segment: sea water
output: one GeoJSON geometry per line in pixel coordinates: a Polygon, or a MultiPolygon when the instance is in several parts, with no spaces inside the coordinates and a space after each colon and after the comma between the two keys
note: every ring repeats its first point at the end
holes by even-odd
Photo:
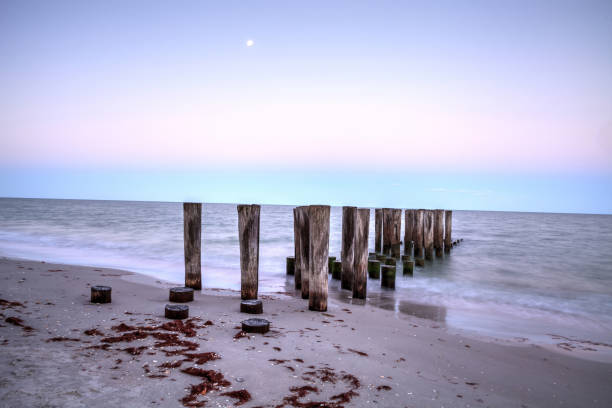
{"type": "MultiPolygon", "coordinates": [[[[612,215],[602,215],[461,211],[453,211],[453,239],[462,238],[463,242],[443,257],[416,268],[413,276],[403,276],[399,266],[395,292],[380,288],[379,281],[368,279],[368,303],[401,314],[409,314],[438,321],[450,327],[502,338],[522,338],[546,341],[555,335],[612,343],[612,215]]],[[[178,283],[184,280],[182,203],[25,199],[0,199],[0,256],[82,265],[118,268],[141,273],[178,283]]],[[[202,273],[204,287],[240,289],[237,205],[204,203],[202,218],[202,273]]],[[[259,292],[293,292],[293,276],[286,277],[286,257],[293,254],[293,218],[291,206],[265,205],[261,207],[259,282],[259,292]]],[[[340,258],[342,208],[332,206],[330,224],[330,255],[340,258]]],[[[330,296],[342,302],[353,302],[350,292],[341,290],[337,281],[330,280],[330,296]]],[[[374,211],[370,213],[370,251],[374,250],[374,211]]]]}

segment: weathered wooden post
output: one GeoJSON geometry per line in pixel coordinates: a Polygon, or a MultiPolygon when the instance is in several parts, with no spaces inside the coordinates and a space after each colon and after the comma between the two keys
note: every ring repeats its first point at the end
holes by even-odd
{"type": "Polygon", "coordinates": [[[444,210],[436,209],[438,210],[434,210],[434,232],[433,230],[434,237],[434,241],[433,243],[435,251],[436,256],[438,257],[442,256],[443,249],[444,233],[444,210]]]}
{"type": "Polygon", "coordinates": [[[404,254],[408,256],[412,255],[414,236],[413,236],[416,223],[416,213],[415,215],[416,210],[412,209],[407,209],[404,211],[405,217],[405,223],[404,246],[404,254]]]}
{"type": "Polygon", "coordinates": [[[329,256],[328,259],[328,273],[330,273],[331,274],[333,270],[333,264],[336,260],[336,257],[334,256],[329,256]]]}
{"type": "Polygon", "coordinates": [[[295,288],[296,290],[301,289],[301,294],[304,299],[308,298],[309,290],[308,286],[309,272],[309,252],[310,248],[309,227],[309,222],[308,218],[309,208],[308,206],[302,206],[294,208],[294,229],[295,251],[295,267],[294,276],[295,288]]]}
{"type": "Polygon", "coordinates": [[[426,210],[424,216],[424,239],[425,259],[429,260],[433,260],[434,252],[434,212],[431,210],[426,210]]]}
{"type": "Polygon", "coordinates": [[[389,208],[382,208],[383,218],[383,249],[382,253],[386,255],[390,254],[391,250],[391,247],[393,239],[393,210],[389,208]]]}
{"type": "Polygon", "coordinates": [[[241,277],[241,296],[242,300],[246,300],[257,299],[258,289],[258,272],[259,250],[260,205],[237,205],[238,216],[239,232],[240,255],[241,277]]]}
{"type": "Polygon", "coordinates": [[[201,272],[201,217],[202,203],[183,203],[184,227],[184,249],[185,271],[185,287],[189,287],[200,291],[202,287],[201,272]]]}
{"type": "Polygon", "coordinates": [[[357,211],[356,207],[344,206],[342,214],[342,240],[341,259],[342,263],[341,288],[344,289],[351,290],[353,279],[354,257],[355,223],[357,211]]]}
{"type": "Polygon", "coordinates": [[[396,258],[400,258],[401,250],[401,221],[402,209],[392,209],[393,225],[393,233],[391,247],[391,255],[396,258]]]}
{"type": "Polygon", "coordinates": [[[452,246],[452,236],[451,238],[452,230],[452,211],[450,210],[446,210],[445,213],[445,232],[444,241],[445,239],[444,247],[446,252],[449,252],[452,246]]]}
{"type": "Polygon", "coordinates": [[[365,299],[367,291],[368,263],[368,239],[369,231],[370,209],[356,209],[355,228],[354,256],[353,279],[352,287],[353,291],[353,298],[365,299]]]}
{"type": "Polygon", "coordinates": [[[309,262],[310,281],[309,284],[309,309],[316,311],[327,311],[328,287],[328,268],[330,216],[330,207],[322,205],[313,205],[309,207],[309,229],[310,239],[309,262]]]}
{"type": "Polygon", "coordinates": [[[382,253],[382,244],[383,224],[383,209],[375,209],[375,253],[382,253]]]}
{"type": "Polygon", "coordinates": [[[421,209],[417,209],[415,213],[415,221],[413,233],[414,241],[414,258],[421,258],[423,255],[424,230],[424,214],[425,210],[421,209]]]}

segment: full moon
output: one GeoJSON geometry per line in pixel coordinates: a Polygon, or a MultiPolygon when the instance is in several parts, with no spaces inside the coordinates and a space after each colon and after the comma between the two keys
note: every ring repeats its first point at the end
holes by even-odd
{"type": "Polygon", "coordinates": [[[254,41],[252,40],[247,40],[246,42],[246,46],[249,47],[250,47],[254,45],[254,41]]]}

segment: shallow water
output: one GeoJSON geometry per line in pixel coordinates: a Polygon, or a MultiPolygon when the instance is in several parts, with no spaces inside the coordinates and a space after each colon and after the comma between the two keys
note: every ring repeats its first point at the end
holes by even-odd
{"type": "MultiPolygon", "coordinates": [[[[553,334],[612,342],[612,216],[603,215],[453,211],[453,238],[464,238],[463,242],[448,255],[415,269],[414,275],[403,277],[399,268],[395,291],[384,290],[376,280],[368,280],[368,302],[386,309],[443,322],[447,326],[505,338],[523,337],[546,341],[553,334]]],[[[182,205],[178,203],[21,199],[0,199],[0,255],[55,262],[119,268],[143,273],[171,281],[181,282],[184,276],[183,257],[182,205]]],[[[204,204],[203,209],[203,282],[205,286],[239,289],[240,281],[236,206],[232,204],[204,204]]],[[[285,276],[285,257],[293,254],[293,229],[292,206],[262,206],[260,240],[260,292],[292,291],[292,279],[285,276]]],[[[341,236],[341,208],[333,207],[331,213],[330,254],[339,257],[341,236]]],[[[345,302],[352,302],[349,292],[340,290],[336,281],[330,281],[330,296],[345,302]]],[[[370,225],[370,252],[373,250],[373,210],[370,225]]]]}

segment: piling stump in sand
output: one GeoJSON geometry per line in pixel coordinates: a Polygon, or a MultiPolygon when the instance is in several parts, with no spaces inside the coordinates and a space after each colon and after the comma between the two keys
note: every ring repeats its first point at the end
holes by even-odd
{"type": "Polygon", "coordinates": [[[169,290],[169,301],[173,302],[180,303],[190,302],[194,300],[194,292],[193,288],[181,287],[176,287],[169,290]]]}
{"type": "Polygon", "coordinates": [[[255,314],[259,314],[263,313],[263,305],[261,300],[243,300],[240,304],[240,312],[243,313],[255,314]]]}
{"type": "Polygon", "coordinates": [[[270,326],[270,322],[264,319],[256,318],[251,318],[253,319],[248,319],[241,322],[242,330],[247,333],[259,333],[263,334],[269,331],[270,326]]]}
{"type": "Polygon", "coordinates": [[[96,285],[91,287],[91,303],[111,303],[111,291],[112,291],[111,287],[107,286],[96,285]]]}
{"type": "Polygon", "coordinates": [[[169,305],[169,304],[165,306],[165,317],[169,319],[184,319],[188,317],[189,313],[189,307],[186,305],[169,305]]]}

